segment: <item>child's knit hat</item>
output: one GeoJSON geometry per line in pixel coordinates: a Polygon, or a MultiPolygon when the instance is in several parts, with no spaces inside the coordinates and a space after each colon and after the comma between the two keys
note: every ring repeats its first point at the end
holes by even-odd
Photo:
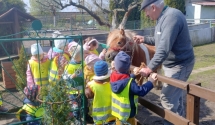
{"type": "Polygon", "coordinates": [[[98,48],[99,44],[99,42],[95,39],[90,40],[89,42],[87,42],[83,45],[83,49],[89,51],[90,47],[90,44],[95,41],[96,43],[96,50],[98,48]]]}
{"type": "Polygon", "coordinates": [[[94,69],[95,77],[94,75],[93,79],[98,80],[104,80],[110,77],[110,73],[108,69],[108,64],[104,61],[100,60],[102,61],[97,61],[94,65],[94,69]]]}
{"type": "Polygon", "coordinates": [[[130,58],[130,56],[124,52],[122,51],[121,51],[115,56],[114,61],[115,70],[120,73],[128,73],[130,66],[130,61],[131,63],[130,58]]]}
{"type": "MultiPolygon", "coordinates": [[[[56,39],[55,41],[54,39],[54,44],[56,48],[60,49],[64,48],[67,44],[67,43],[66,39],[56,39]]],[[[59,38],[66,38],[63,36],[58,36],[60,37],[56,37],[59,38]]]]}
{"type": "Polygon", "coordinates": [[[78,42],[77,44],[74,40],[72,43],[71,41],[68,45],[68,51],[72,51],[74,49],[72,48],[76,48],[78,46],[78,42]]]}
{"type": "Polygon", "coordinates": [[[73,57],[76,61],[76,59],[80,59],[81,57],[81,46],[79,45],[75,42],[72,42],[68,44],[68,51],[71,56],[73,56],[72,59],[73,57]]]}
{"type": "Polygon", "coordinates": [[[36,44],[32,44],[31,47],[31,53],[32,55],[36,55],[39,54],[39,55],[43,53],[43,51],[40,45],[41,44],[34,43],[36,44]]]}
{"type": "Polygon", "coordinates": [[[88,55],[85,59],[85,64],[91,67],[93,67],[96,62],[101,60],[98,56],[94,54],[92,54],[88,55]]]}

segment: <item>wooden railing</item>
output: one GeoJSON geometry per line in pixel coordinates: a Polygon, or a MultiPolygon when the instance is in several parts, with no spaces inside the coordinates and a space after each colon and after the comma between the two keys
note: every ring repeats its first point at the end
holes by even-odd
{"type": "Polygon", "coordinates": [[[155,104],[141,97],[139,97],[139,103],[145,107],[152,111],[163,118],[176,125],[199,125],[199,120],[200,102],[200,98],[203,98],[207,100],[215,102],[215,91],[201,87],[201,83],[190,83],[174,79],[159,75],[158,76],[158,80],[171,85],[182,89],[186,91],[187,93],[186,97],[187,99],[186,104],[187,102],[186,113],[186,118],[180,116],[167,109],[163,109],[162,107],[155,104]]]}

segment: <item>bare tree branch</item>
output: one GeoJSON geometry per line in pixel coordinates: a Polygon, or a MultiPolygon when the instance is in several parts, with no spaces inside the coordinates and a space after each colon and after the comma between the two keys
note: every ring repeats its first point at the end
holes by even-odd
{"type": "Polygon", "coordinates": [[[117,4],[122,5],[120,4],[124,3],[124,0],[119,0],[121,1],[117,4]]]}
{"type": "Polygon", "coordinates": [[[48,5],[44,4],[39,1],[35,1],[38,3],[46,7],[51,7],[48,5]]]}
{"type": "Polygon", "coordinates": [[[118,28],[124,28],[125,25],[129,16],[131,11],[135,8],[141,4],[141,2],[132,2],[130,5],[129,3],[128,10],[125,14],[122,21],[121,22],[118,28]]]}
{"type": "Polygon", "coordinates": [[[99,24],[100,25],[104,25],[110,27],[112,26],[107,22],[103,20],[92,11],[91,11],[87,8],[84,6],[80,4],[76,4],[75,2],[70,1],[70,3],[63,6],[64,5],[60,5],[61,7],[61,9],[63,9],[67,7],[72,5],[73,6],[78,7],[76,8],[80,8],[84,10],[90,15],[93,17],[94,17],[94,18],[99,24]]]}
{"type": "Polygon", "coordinates": [[[75,2],[72,0],[68,0],[66,4],[62,3],[61,0],[55,0],[51,1],[54,2],[54,5],[51,3],[47,1],[41,2],[39,2],[39,0],[35,1],[42,5],[50,10],[54,13],[55,12],[55,8],[62,10],[65,8],[70,7],[68,6],[73,6],[84,10],[90,15],[97,21],[99,25],[104,26],[106,26],[110,28],[115,29],[118,25],[119,24],[118,19],[118,12],[125,12],[124,16],[121,23],[120,23],[119,27],[124,27],[130,14],[132,10],[141,4],[140,0],[135,0],[127,6],[125,6],[125,0],[111,0],[113,1],[115,5],[119,5],[123,8],[117,8],[113,10],[110,10],[102,8],[96,0],[93,0],[94,4],[95,5],[101,10],[105,13],[109,14],[110,12],[112,15],[112,22],[111,24],[107,21],[101,17],[96,14],[93,10],[90,10],[90,7],[87,7],[86,4],[84,5],[79,1],[80,2],[75,2]]]}
{"type": "Polygon", "coordinates": [[[101,10],[105,13],[112,13],[112,12],[106,9],[104,9],[95,1],[94,0],[94,4],[101,10]]]}

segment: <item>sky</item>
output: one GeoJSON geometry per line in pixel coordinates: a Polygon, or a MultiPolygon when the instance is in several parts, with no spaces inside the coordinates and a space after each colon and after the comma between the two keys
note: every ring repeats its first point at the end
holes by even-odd
{"type": "MultiPolygon", "coordinates": [[[[70,6],[62,10],[61,10],[61,12],[79,12],[79,10],[76,7],[70,6]]],[[[23,1],[26,4],[26,9],[28,13],[30,8],[30,3],[29,3],[29,0],[23,0],[23,1]]],[[[106,4],[107,5],[108,4],[108,0],[103,0],[103,4],[106,4]]],[[[88,2],[88,3],[93,5],[93,3],[91,2],[91,0],[86,0],[86,2],[88,2]]],[[[61,0],[62,2],[63,3],[66,2],[67,0],[61,0]]],[[[102,0],[98,0],[98,1],[102,1],[102,0]]],[[[74,0],[75,1],[75,0],[74,0]]],[[[76,0],[77,1],[77,0],[76,0]]]]}

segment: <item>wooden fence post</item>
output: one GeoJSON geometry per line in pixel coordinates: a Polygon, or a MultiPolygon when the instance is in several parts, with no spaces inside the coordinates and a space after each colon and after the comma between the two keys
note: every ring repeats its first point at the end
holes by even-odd
{"type": "MultiPolygon", "coordinates": [[[[188,85],[187,97],[186,95],[187,102],[186,113],[186,118],[192,122],[197,125],[199,125],[199,120],[200,104],[200,97],[194,96],[196,95],[189,94],[190,88],[188,85]]],[[[201,83],[191,83],[189,84],[194,84],[200,86],[201,86],[201,83]]]]}

